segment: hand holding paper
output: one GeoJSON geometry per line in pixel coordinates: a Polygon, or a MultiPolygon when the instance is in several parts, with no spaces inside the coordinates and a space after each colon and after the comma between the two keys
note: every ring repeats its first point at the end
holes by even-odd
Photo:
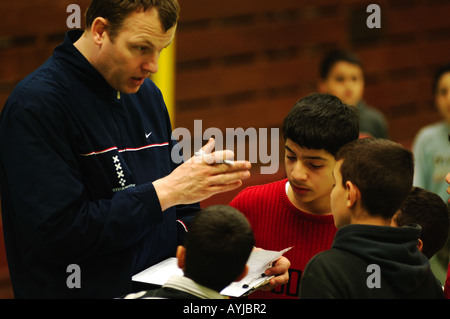
{"type": "MultiPolygon", "coordinates": [[[[279,251],[272,251],[260,249],[253,250],[247,262],[249,269],[248,274],[240,281],[234,282],[220,292],[223,295],[234,297],[240,297],[253,291],[268,283],[268,288],[273,287],[274,283],[276,285],[285,283],[284,276],[287,276],[287,269],[291,263],[285,258],[281,258],[284,253],[292,248],[292,247],[279,251]],[[279,259],[282,260],[281,265],[273,267],[273,263],[279,259]],[[282,274],[281,276],[273,277],[278,274],[282,274]],[[269,282],[271,280],[275,280],[275,283],[269,282]]],[[[175,257],[171,257],[131,277],[133,281],[159,285],[164,285],[167,280],[173,275],[183,275],[182,270],[177,265],[177,261],[175,257]]]]}
{"type": "Polygon", "coordinates": [[[266,270],[265,274],[271,277],[270,281],[259,289],[266,291],[269,291],[280,285],[287,284],[289,280],[289,275],[288,271],[290,267],[290,261],[285,257],[282,256],[276,261],[274,266],[266,270]]]}
{"type": "MultiPolygon", "coordinates": [[[[281,251],[273,251],[258,249],[253,250],[247,263],[249,267],[249,271],[246,277],[245,277],[240,281],[234,282],[222,291],[221,294],[233,297],[239,297],[249,293],[269,283],[269,288],[272,289],[273,284],[278,285],[276,280],[274,284],[270,281],[274,279],[275,274],[279,274],[280,268],[284,270],[285,263],[279,267],[281,268],[272,267],[273,263],[279,259],[283,254],[292,248],[292,246],[281,251]]],[[[279,279],[284,283],[284,278],[279,279]]],[[[287,271],[285,275],[287,276],[287,271]]],[[[285,260],[289,263],[289,261],[285,260]]]]}

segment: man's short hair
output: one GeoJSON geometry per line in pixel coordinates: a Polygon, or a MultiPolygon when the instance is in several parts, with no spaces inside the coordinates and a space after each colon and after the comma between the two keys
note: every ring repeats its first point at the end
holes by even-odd
{"type": "Polygon", "coordinates": [[[301,147],[318,150],[323,149],[334,156],[341,146],[359,137],[359,124],[358,115],[356,109],[345,104],[338,98],[333,95],[325,93],[313,93],[299,100],[293,107],[285,119],[283,125],[284,140],[290,139],[301,147]]]}
{"type": "Polygon", "coordinates": [[[254,245],[254,237],[252,229],[248,221],[243,214],[233,207],[224,205],[213,205],[202,210],[197,213],[189,228],[184,245],[186,250],[185,257],[185,276],[191,279],[197,283],[209,288],[220,291],[234,281],[243,271],[247,262],[254,245]]]}
{"type": "Polygon", "coordinates": [[[380,216],[384,218],[392,218],[410,192],[412,187],[414,168],[414,163],[413,154],[399,144],[386,139],[376,138],[369,137],[356,140],[343,146],[336,155],[335,160],[344,160],[340,169],[342,177],[342,181],[344,188],[346,182],[350,181],[357,186],[361,193],[361,203],[371,216],[380,216]]]}
{"type": "Polygon", "coordinates": [[[180,8],[177,0],[92,0],[86,12],[86,29],[90,28],[94,20],[98,17],[102,17],[109,21],[108,30],[108,34],[111,39],[115,39],[123,24],[128,15],[136,11],[156,8],[159,14],[159,18],[163,27],[165,32],[176,25],[179,15],[180,8]]]}
{"type": "Polygon", "coordinates": [[[410,193],[394,217],[394,220],[399,227],[411,224],[417,224],[421,226],[422,230],[419,237],[423,243],[422,253],[429,259],[435,255],[440,250],[444,247],[449,233],[449,206],[444,202],[440,196],[434,193],[418,187],[413,187],[410,193]]]}

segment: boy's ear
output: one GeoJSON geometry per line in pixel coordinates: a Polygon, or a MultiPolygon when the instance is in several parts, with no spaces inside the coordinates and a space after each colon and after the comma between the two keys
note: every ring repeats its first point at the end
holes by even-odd
{"type": "Polygon", "coordinates": [[[355,205],[360,199],[360,191],[358,187],[350,181],[347,181],[345,185],[346,185],[347,193],[347,208],[351,208],[355,206],[355,205]]]}
{"type": "Polygon", "coordinates": [[[423,247],[423,243],[421,239],[418,239],[418,244],[417,244],[419,251],[422,251],[423,247]]]}
{"type": "Polygon", "coordinates": [[[177,247],[176,255],[177,259],[177,264],[179,268],[184,270],[185,264],[185,247],[180,245],[180,246],[177,247]]]}

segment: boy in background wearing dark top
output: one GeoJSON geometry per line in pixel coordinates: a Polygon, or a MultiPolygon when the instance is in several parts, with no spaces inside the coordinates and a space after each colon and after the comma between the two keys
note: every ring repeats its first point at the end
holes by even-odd
{"type": "Polygon", "coordinates": [[[422,229],[419,239],[418,249],[429,259],[435,255],[439,250],[443,248],[447,239],[449,232],[449,211],[447,205],[439,195],[419,187],[413,187],[410,193],[400,208],[396,213],[392,219],[391,226],[398,227],[414,224],[420,225],[422,229]]]}
{"type": "Polygon", "coordinates": [[[363,98],[365,86],[363,68],[362,64],[358,57],[352,53],[341,50],[333,50],[326,54],[320,64],[319,70],[320,80],[317,88],[321,92],[332,94],[341,99],[345,104],[350,105],[356,108],[358,112],[361,137],[370,136],[384,138],[388,138],[388,126],[387,121],[383,113],[376,109],[366,104],[363,98]]]}
{"type": "Polygon", "coordinates": [[[184,246],[178,246],[177,253],[178,265],[184,272],[184,276],[172,276],[166,284],[159,289],[150,290],[128,295],[125,299],[167,298],[172,299],[225,299],[218,293],[234,281],[238,281],[245,277],[248,271],[247,261],[253,248],[254,242],[253,232],[247,219],[238,211],[230,206],[222,205],[215,205],[208,207],[197,213],[186,236],[184,246]]]}
{"type": "Polygon", "coordinates": [[[330,194],[333,183],[332,173],[335,163],[334,155],[341,146],[358,138],[359,132],[357,115],[354,109],[342,103],[337,97],[327,94],[311,94],[297,102],[284,120],[283,131],[285,142],[285,166],[287,178],[263,185],[249,187],[243,190],[229,204],[236,208],[246,216],[252,226],[255,236],[256,246],[264,249],[280,251],[286,247],[294,247],[283,255],[291,262],[288,283],[267,291],[260,290],[251,294],[248,298],[281,299],[289,299],[298,298],[301,275],[308,261],[317,253],[330,248],[336,229],[330,207],[330,194]]]}
{"type": "Polygon", "coordinates": [[[357,140],[342,147],[336,155],[337,162],[333,172],[335,183],[331,196],[331,205],[335,223],[338,228],[331,249],[315,256],[307,265],[301,283],[300,298],[443,298],[443,290],[431,271],[428,260],[419,250],[417,246],[421,226],[390,227],[391,219],[411,191],[414,169],[412,153],[394,142],[384,139],[366,138],[357,140]]]}

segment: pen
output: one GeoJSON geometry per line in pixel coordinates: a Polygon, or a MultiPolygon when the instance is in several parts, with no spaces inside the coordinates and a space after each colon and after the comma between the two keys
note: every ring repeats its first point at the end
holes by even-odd
{"type": "MultiPolygon", "coordinates": [[[[224,160],[222,161],[224,162],[216,162],[213,164],[220,163],[224,163],[229,165],[233,165],[234,162],[226,159],[224,160]]],[[[202,150],[195,152],[194,154],[197,158],[197,156],[201,156],[205,154],[202,150]]]]}
{"type": "MultiPolygon", "coordinates": [[[[275,275],[272,275],[262,282],[255,286],[251,287],[251,289],[246,292],[246,293],[241,296],[243,297],[247,296],[251,293],[255,291],[265,285],[269,283],[271,279],[275,277],[275,275]]],[[[249,284],[245,284],[241,287],[244,289],[248,289],[249,288],[249,284]]]]}
{"type": "Polygon", "coordinates": [[[273,275],[269,277],[264,281],[254,287],[253,289],[256,290],[265,285],[269,283],[271,279],[275,277],[274,275],[273,275]]]}

